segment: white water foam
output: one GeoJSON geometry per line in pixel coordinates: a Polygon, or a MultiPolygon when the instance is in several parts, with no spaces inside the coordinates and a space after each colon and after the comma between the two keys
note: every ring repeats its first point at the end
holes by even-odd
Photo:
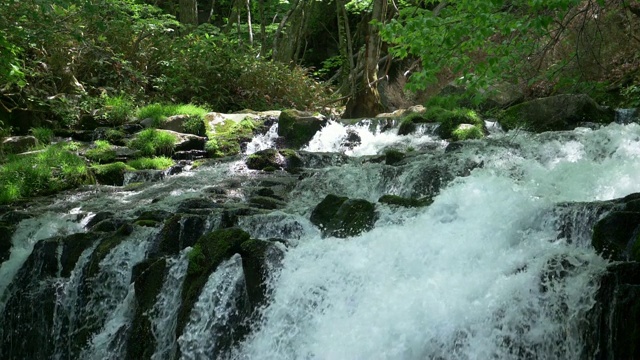
{"type": "Polygon", "coordinates": [[[155,350],[151,358],[153,360],[170,359],[174,358],[176,350],[176,336],[177,318],[181,303],[182,285],[187,272],[188,264],[188,255],[192,248],[187,248],[182,251],[178,257],[167,259],[168,272],[155,304],[149,315],[153,335],[156,342],[155,350]]]}
{"type": "MultiPolygon", "coordinates": [[[[317,236],[302,238],[297,246],[286,253],[281,272],[270,283],[272,297],[255,332],[229,357],[237,359],[580,359],[584,357],[582,333],[586,324],[585,315],[593,305],[598,277],[607,264],[592,248],[569,243],[558,236],[558,230],[545,217],[557,202],[609,199],[640,191],[640,159],[640,127],[612,125],[596,131],[584,130],[556,135],[511,134],[508,141],[519,146],[463,150],[461,156],[482,158],[483,166],[472,171],[469,177],[456,179],[436,197],[433,204],[402,225],[387,225],[350,239],[322,239],[317,236]]],[[[352,192],[362,185],[354,181],[352,192]]]]}
{"type": "Polygon", "coordinates": [[[178,341],[181,353],[181,359],[196,360],[212,359],[216,349],[218,337],[222,335],[220,330],[228,321],[232,313],[236,311],[233,301],[235,292],[240,281],[244,281],[244,276],[242,270],[242,262],[239,255],[235,255],[230,259],[220,264],[215,272],[211,274],[192,310],[189,321],[178,341]]]}

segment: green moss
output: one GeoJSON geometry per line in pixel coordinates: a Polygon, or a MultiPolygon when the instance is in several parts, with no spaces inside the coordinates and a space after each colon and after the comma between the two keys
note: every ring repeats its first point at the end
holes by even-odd
{"type": "Polygon", "coordinates": [[[263,170],[267,171],[266,168],[270,168],[275,169],[279,168],[278,162],[278,158],[279,152],[274,149],[265,149],[267,150],[262,150],[248,156],[246,160],[246,164],[249,169],[258,170],[263,170]]]}
{"type": "Polygon", "coordinates": [[[154,158],[143,157],[126,162],[131,167],[137,170],[153,169],[156,170],[164,170],[169,168],[176,163],[170,158],[166,157],[152,157],[154,158]]]}
{"type": "Polygon", "coordinates": [[[453,137],[453,132],[460,124],[469,124],[477,126],[480,130],[484,128],[484,124],[482,120],[474,110],[465,108],[461,108],[450,110],[438,107],[432,107],[425,113],[425,117],[440,124],[437,131],[440,137],[447,139],[453,137]]]}
{"type": "Polygon", "coordinates": [[[105,132],[104,136],[107,141],[113,144],[124,145],[124,140],[126,136],[126,134],[123,130],[112,128],[108,128],[105,132]]]}
{"type": "Polygon", "coordinates": [[[31,128],[29,131],[37,140],[39,144],[47,145],[50,144],[54,137],[54,133],[52,129],[41,127],[37,127],[35,128],[31,128]]]}
{"type": "Polygon", "coordinates": [[[210,157],[221,157],[239,154],[241,150],[240,144],[251,140],[253,136],[253,130],[258,126],[258,122],[250,118],[244,118],[241,122],[237,123],[231,120],[226,120],[220,124],[216,124],[213,129],[207,130],[208,141],[205,145],[205,149],[210,157]]]}
{"type": "Polygon", "coordinates": [[[168,117],[175,115],[187,115],[191,117],[203,119],[208,112],[208,109],[192,104],[170,104],[154,103],[138,109],[135,115],[140,119],[152,118],[158,125],[168,117]]]}
{"type": "Polygon", "coordinates": [[[196,274],[202,273],[206,268],[206,260],[205,256],[202,251],[200,244],[196,244],[188,254],[188,266],[187,273],[191,275],[196,274]]]}
{"type": "Polygon", "coordinates": [[[95,165],[91,167],[96,180],[99,184],[107,185],[122,186],[124,181],[124,175],[126,171],[134,171],[134,168],[122,162],[117,162],[103,165],[95,165]]]}
{"type": "Polygon", "coordinates": [[[458,126],[452,133],[452,138],[456,141],[466,140],[471,139],[480,139],[484,137],[484,134],[481,129],[476,126],[477,125],[473,125],[468,127],[464,127],[458,126]]]}
{"type": "Polygon", "coordinates": [[[94,147],[86,151],[85,155],[89,160],[103,164],[108,163],[114,161],[116,157],[116,153],[114,148],[108,141],[102,140],[96,140],[94,143],[94,147]]]}

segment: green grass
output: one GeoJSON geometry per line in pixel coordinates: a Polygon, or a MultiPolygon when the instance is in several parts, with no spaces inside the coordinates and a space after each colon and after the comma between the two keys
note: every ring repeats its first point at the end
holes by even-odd
{"type": "Polygon", "coordinates": [[[173,152],[177,138],[172,134],[154,129],[146,129],[137,134],[135,138],[128,143],[128,146],[133,149],[139,150],[143,156],[170,156],[173,152]]]}
{"type": "Polygon", "coordinates": [[[67,151],[61,146],[50,146],[41,152],[19,156],[13,155],[8,157],[6,162],[0,169],[0,203],[9,203],[19,199],[35,196],[52,194],[64,190],[74,188],[83,184],[92,183],[93,179],[83,159],[78,156],[67,151]]]}
{"type": "Polygon", "coordinates": [[[132,99],[126,95],[110,96],[106,95],[102,97],[104,102],[102,118],[112,125],[121,125],[125,123],[131,118],[135,111],[135,106],[132,99]]]}
{"type": "Polygon", "coordinates": [[[150,118],[154,120],[154,122],[160,123],[168,117],[175,115],[186,115],[203,118],[209,111],[206,109],[193,104],[166,104],[154,103],[138,109],[136,115],[140,119],[145,119],[150,118]]]}
{"type": "Polygon", "coordinates": [[[166,157],[155,157],[151,158],[147,157],[142,157],[144,158],[135,159],[128,162],[127,165],[128,165],[137,170],[155,169],[156,170],[164,170],[174,165],[175,162],[170,158],[166,157]]]}
{"type": "Polygon", "coordinates": [[[37,128],[32,128],[29,130],[31,134],[32,135],[37,139],[39,144],[43,145],[47,145],[50,144],[53,139],[54,135],[54,133],[52,129],[41,127],[35,127],[37,128]]]}
{"type": "Polygon", "coordinates": [[[86,151],[85,156],[90,160],[94,162],[102,163],[106,163],[114,161],[116,157],[116,153],[113,147],[108,141],[104,140],[96,140],[94,143],[94,147],[86,151]]]}
{"type": "Polygon", "coordinates": [[[452,138],[457,141],[461,140],[476,139],[480,139],[484,137],[482,130],[475,125],[467,128],[463,128],[457,127],[452,133],[452,138]]]}

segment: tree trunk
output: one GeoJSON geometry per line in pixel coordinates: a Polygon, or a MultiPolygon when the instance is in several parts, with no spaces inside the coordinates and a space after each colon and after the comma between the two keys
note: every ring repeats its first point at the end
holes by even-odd
{"type": "MultiPolygon", "coordinates": [[[[382,42],[380,37],[378,25],[369,24],[364,53],[362,61],[363,65],[363,70],[362,77],[357,80],[357,86],[354,96],[350,97],[346,105],[346,110],[342,117],[349,118],[370,117],[378,114],[384,111],[384,107],[381,101],[380,95],[377,89],[378,81],[378,62],[380,55],[382,42]]],[[[374,1],[372,15],[372,19],[377,21],[382,24],[386,17],[388,2],[387,0],[374,1]]]]}
{"type": "Polygon", "coordinates": [[[343,62],[341,67],[340,76],[341,78],[339,82],[340,86],[340,93],[344,96],[353,96],[356,88],[355,79],[355,67],[352,40],[348,17],[345,6],[345,0],[336,0],[336,10],[338,26],[338,33],[340,53],[343,62]]]}
{"type": "Polygon", "coordinates": [[[265,54],[266,50],[266,21],[264,4],[264,0],[258,0],[259,11],[260,15],[260,38],[261,44],[260,51],[260,55],[262,58],[265,54]]]}
{"type": "Polygon", "coordinates": [[[289,18],[296,9],[299,3],[299,0],[293,0],[293,1],[289,10],[284,16],[281,21],[274,35],[273,48],[273,53],[272,58],[277,61],[283,61],[279,57],[278,50],[279,52],[279,43],[283,28],[285,27],[289,18]]]}
{"type": "Polygon", "coordinates": [[[180,0],[179,3],[180,8],[179,13],[179,19],[182,24],[189,25],[198,26],[198,21],[197,0],[180,0]]]}
{"type": "Polygon", "coordinates": [[[250,0],[246,0],[245,4],[246,6],[247,13],[247,17],[249,36],[249,42],[252,47],[253,45],[254,40],[253,33],[252,23],[251,14],[251,9],[250,0]]]}

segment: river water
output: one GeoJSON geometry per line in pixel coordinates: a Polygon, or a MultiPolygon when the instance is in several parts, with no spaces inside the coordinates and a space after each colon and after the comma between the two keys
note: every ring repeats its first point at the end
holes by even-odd
{"type": "MultiPolygon", "coordinates": [[[[242,289],[243,275],[237,256],[227,260],[208,280],[180,337],[174,334],[180,299],[179,288],[185,276],[188,249],[167,260],[167,277],[154,309],[152,325],[157,347],[152,359],[213,359],[279,359],[584,359],[588,311],[594,306],[599,277],[608,264],[590,247],[590,229],[597,217],[581,207],[567,207],[576,228],[569,239],[561,230],[559,204],[609,200],[640,191],[640,126],[614,124],[595,130],[585,128],[536,135],[523,132],[495,133],[483,140],[469,141],[453,148],[426,129],[405,137],[367,125],[348,127],[333,122],[315,137],[305,150],[315,153],[338,152],[295,183],[286,206],[277,211],[240,217],[238,225],[257,239],[284,238],[284,258],[267,279],[268,300],[252,323],[247,337],[222,353],[215,350],[222,325],[236,310],[233,300],[242,289]],[[329,193],[376,202],[384,194],[417,197],[434,195],[432,205],[422,208],[399,208],[377,204],[378,218],[375,229],[350,239],[326,238],[308,221],[312,208],[329,193]],[[407,159],[395,167],[373,160],[390,146],[407,152],[407,159]],[[344,145],[349,131],[359,133],[360,145],[344,145]]],[[[186,199],[203,197],[213,187],[275,177],[246,169],[242,161],[228,161],[176,175],[161,182],[145,184],[131,192],[109,187],[93,187],[71,192],[37,208],[38,217],[21,221],[14,236],[11,258],[0,266],[0,305],[8,307],[21,287],[41,288],[56,282],[59,296],[56,315],[74,319],[54,322],[49,332],[35,336],[58,342],[49,353],[39,354],[35,358],[65,358],[71,353],[63,343],[73,338],[84,317],[96,323],[80,355],[88,359],[122,358],[126,351],[131,313],[131,268],[147,257],[158,229],[137,229],[102,260],[97,276],[86,281],[100,281],[103,285],[99,303],[85,302],[82,312],[63,300],[73,295],[84,257],[70,275],[56,274],[47,279],[47,285],[28,285],[29,277],[20,272],[36,242],[51,236],[85,232],[85,225],[95,213],[107,210],[129,219],[147,209],[173,212],[186,199]]],[[[20,358],[9,336],[13,328],[5,326],[0,351],[4,358],[20,358]]],[[[273,131],[249,145],[250,153],[271,146],[273,131]]],[[[227,201],[243,202],[247,196],[241,185],[227,192],[227,201]]],[[[2,313],[3,324],[16,323],[9,312],[2,313]]],[[[205,227],[215,229],[217,219],[210,217],[205,227]]]]}

